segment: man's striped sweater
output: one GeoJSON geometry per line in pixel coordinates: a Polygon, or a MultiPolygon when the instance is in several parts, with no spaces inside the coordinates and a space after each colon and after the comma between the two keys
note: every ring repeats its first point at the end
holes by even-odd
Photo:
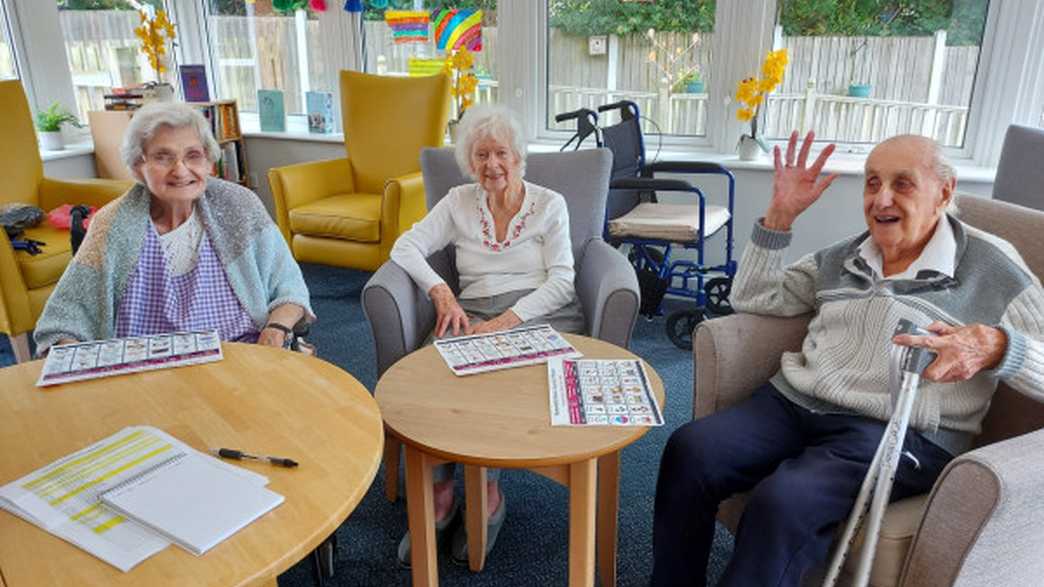
{"type": "Polygon", "coordinates": [[[954,326],[978,323],[1002,328],[1009,342],[1001,363],[995,370],[982,372],[967,381],[946,384],[922,381],[911,418],[911,426],[955,455],[968,449],[982,421],[999,380],[1040,401],[1044,401],[1044,290],[1013,247],[1005,241],[947,216],[940,221],[950,221],[957,247],[954,277],[922,269],[914,279],[882,280],[857,253],[860,243],[870,237],[868,231],[806,256],[784,268],[782,258],[792,233],[769,230],[757,221],[750,244],[746,246],[731,293],[731,303],[738,311],[788,317],[815,312],[800,352],[785,353],[772,383],[792,401],[814,411],[857,414],[886,421],[892,413],[889,392],[889,353],[892,333],[902,317],[922,326],[938,320],[954,326]]]}

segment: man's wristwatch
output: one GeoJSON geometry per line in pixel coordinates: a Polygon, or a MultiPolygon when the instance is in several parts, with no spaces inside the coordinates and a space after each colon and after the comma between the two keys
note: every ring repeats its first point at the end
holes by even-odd
{"type": "Polygon", "coordinates": [[[263,329],[273,328],[284,333],[283,348],[289,348],[292,342],[293,330],[285,325],[275,322],[268,322],[263,329]]]}

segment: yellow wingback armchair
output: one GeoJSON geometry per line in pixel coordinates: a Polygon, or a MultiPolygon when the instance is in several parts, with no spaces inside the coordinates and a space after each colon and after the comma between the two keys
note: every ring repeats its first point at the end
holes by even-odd
{"type": "Polygon", "coordinates": [[[450,102],[448,77],[443,75],[400,78],[341,71],[340,79],[343,126],[348,157],[271,169],[268,174],[274,200],[277,223],[298,261],[374,271],[386,261],[395,239],[426,213],[425,195],[420,170],[419,155],[422,147],[441,147],[448,119],[450,102]]]}
{"type": "MultiPolygon", "coordinates": [[[[43,167],[30,110],[20,80],[0,81],[0,112],[4,113],[4,132],[0,133],[0,205],[18,202],[37,206],[47,211],[66,203],[101,207],[127,190],[134,182],[106,180],[59,180],[43,177],[43,167]]],[[[71,258],[70,232],[52,228],[45,223],[25,231],[25,237],[44,242],[43,252],[35,256],[23,251],[14,251],[5,232],[0,229],[0,332],[10,338],[17,362],[29,359],[28,334],[33,328],[50,294],[71,258]]]]}

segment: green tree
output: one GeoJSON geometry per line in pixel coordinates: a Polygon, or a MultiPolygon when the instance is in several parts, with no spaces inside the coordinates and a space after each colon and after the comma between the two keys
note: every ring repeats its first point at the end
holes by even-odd
{"type": "MultiPolygon", "coordinates": [[[[56,0],[60,10],[134,10],[133,6],[124,0],[56,0]]],[[[138,0],[143,4],[150,4],[159,9],[164,8],[162,0],[138,0]]]]}
{"type": "Polygon", "coordinates": [[[651,3],[616,0],[549,0],[549,25],[569,34],[584,36],[590,35],[643,33],[651,27],[659,31],[686,32],[713,32],[715,5],[715,0],[659,0],[651,3]]]}
{"type": "Polygon", "coordinates": [[[948,30],[948,45],[980,45],[988,6],[987,0],[788,0],[780,3],[780,21],[787,36],[928,36],[939,30],[948,30]]]}

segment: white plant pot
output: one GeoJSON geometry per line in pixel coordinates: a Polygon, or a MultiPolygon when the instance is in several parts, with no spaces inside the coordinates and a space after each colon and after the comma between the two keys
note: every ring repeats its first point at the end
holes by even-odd
{"type": "Polygon", "coordinates": [[[745,161],[755,161],[761,159],[763,152],[761,147],[755,139],[749,136],[745,135],[740,138],[738,147],[739,159],[745,161]]]}
{"type": "Polygon", "coordinates": [[[39,132],[38,134],[40,141],[40,148],[44,150],[56,151],[65,149],[61,131],[56,131],[54,132],[39,132]]]}

